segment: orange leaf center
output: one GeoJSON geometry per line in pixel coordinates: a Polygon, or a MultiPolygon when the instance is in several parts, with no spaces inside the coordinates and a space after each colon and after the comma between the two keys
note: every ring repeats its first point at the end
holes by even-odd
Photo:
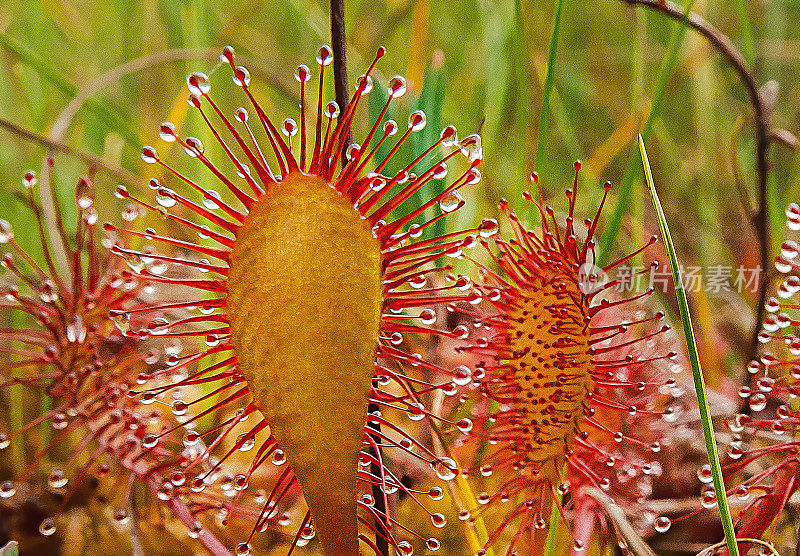
{"type": "Polygon", "coordinates": [[[583,414],[583,404],[592,386],[590,372],[592,368],[591,356],[587,354],[589,335],[584,323],[584,299],[575,282],[557,274],[544,273],[533,278],[536,283],[521,291],[520,300],[510,312],[510,335],[514,356],[509,362],[510,381],[520,390],[517,396],[520,408],[524,410],[518,418],[523,422],[521,428],[526,434],[523,453],[530,461],[539,463],[543,479],[557,477],[565,457],[564,452],[570,448],[583,414]]]}
{"type": "Polygon", "coordinates": [[[326,556],[358,556],[356,505],[357,471],[381,317],[382,285],[380,244],[347,200],[318,177],[293,173],[254,204],[238,235],[232,255],[228,286],[232,339],[240,367],[260,408],[292,467],[305,496],[326,556]]]}

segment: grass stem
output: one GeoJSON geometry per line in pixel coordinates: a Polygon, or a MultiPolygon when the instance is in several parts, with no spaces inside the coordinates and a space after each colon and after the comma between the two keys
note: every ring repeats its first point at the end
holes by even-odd
{"type": "Polygon", "coordinates": [[[683,328],[686,339],[689,358],[698,402],[708,459],[711,469],[717,502],[728,551],[731,556],[739,556],[737,544],[717,449],[704,379],[694,333],[686,294],[680,274],[680,268],[665,215],[656,191],[643,137],[639,134],[639,146],[646,180],[652,199],[670,265],[683,328]]]}

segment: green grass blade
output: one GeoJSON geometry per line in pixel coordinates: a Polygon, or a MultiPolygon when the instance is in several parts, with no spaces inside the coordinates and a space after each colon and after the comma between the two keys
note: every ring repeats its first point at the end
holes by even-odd
{"type": "MultiPolygon", "coordinates": [[[[62,75],[60,71],[48,63],[44,59],[8,34],[0,33],[0,47],[12,54],[24,64],[32,68],[48,82],[55,86],[58,90],[71,99],[75,97],[79,88],[72,84],[62,75]]],[[[84,105],[85,109],[91,112],[112,129],[120,133],[127,143],[137,149],[141,147],[142,143],[137,134],[124,118],[119,115],[102,101],[95,98],[89,98],[84,105]]]]}
{"type": "MultiPolygon", "coordinates": [[[[479,515],[474,517],[474,521],[472,527],[468,527],[468,536],[472,549],[484,547],[485,552],[485,556],[495,556],[494,548],[490,546],[486,546],[489,541],[489,533],[482,516],[479,515]]],[[[476,507],[478,503],[467,480],[459,469],[455,479],[456,488],[458,489],[462,502],[470,503],[470,507],[476,507]]]]}
{"type": "Polygon", "coordinates": [[[752,30],[749,19],[747,8],[747,0],[737,0],[737,9],[740,28],[742,48],[743,55],[748,68],[753,69],[755,56],[754,51],[754,42],[752,30]]]}
{"type": "MultiPolygon", "coordinates": [[[[660,114],[663,104],[667,81],[674,71],[682,42],[687,30],[685,26],[677,22],[671,22],[672,29],[666,54],[660,66],[658,79],[654,90],[651,110],[641,132],[642,136],[647,139],[652,131],[655,120],[660,114]]],[[[635,153],[630,159],[619,190],[617,204],[610,218],[607,222],[605,231],[601,239],[599,246],[598,260],[604,261],[613,248],[620,228],[622,217],[628,210],[633,182],[637,175],[639,158],[635,153]]],[[[695,0],[689,0],[684,6],[684,13],[688,13],[693,7],[695,0]]]]}
{"type": "Polygon", "coordinates": [[[518,190],[518,199],[527,185],[526,168],[528,149],[527,141],[529,124],[529,107],[527,65],[524,61],[528,59],[526,51],[521,0],[515,0],[514,17],[514,27],[511,35],[512,59],[511,67],[514,81],[514,89],[516,94],[514,114],[514,123],[516,135],[515,141],[516,147],[515,151],[516,179],[518,190]]]}
{"type": "Polygon", "coordinates": [[[558,536],[559,522],[559,511],[555,501],[552,505],[549,526],[548,535],[546,543],[545,552],[545,556],[552,556],[555,554],[556,544],[558,536]]]}
{"type": "Polygon", "coordinates": [[[536,158],[534,162],[534,171],[540,164],[544,153],[545,143],[545,138],[549,114],[550,93],[553,87],[555,60],[556,62],[557,45],[563,8],[564,0],[558,0],[553,25],[549,48],[548,63],[547,72],[543,91],[542,106],[540,112],[539,131],[536,158]]]}
{"type": "MultiPolygon", "coordinates": [[[[473,522],[469,526],[465,521],[465,536],[473,554],[478,552],[483,548],[486,556],[495,556],[494,548],[486,545],[489,541],[489,533],[482,516],[479,512],[469,519],[473,522]]],[[[447,484],[448,488],[452,497],[459,502],[457,506],[465,508],[477,508],[478,503],[468,481],[464,475],[461,467],[457,464],[458,468],[455,474],[455,479],[447,484]]],[[[455,460],[446,440],[441,430],[433,417],[429,414],[426,418],[434,437],[435,450],[443,452],[449,458],[455,460]]],[[[411,385],[412,397],[417,400],[416,395],[411,385]]]]}
{"type": "Polygon", "coordinates": [[[708,402],[705,383],[698,352],[686,295],[681,279],[678,261],[667,222],[655,188],[653,178],[642,135],[639,134],[639,148],[646,180],[652,199],[662,237],[668,257],[686,341],[693,376],[709,463],[711,468],[717,503],[728,549],[730,556],[739,556],[730,510],[728,504],[713,428],[708,402]]]}
{"type": "MultiPolygon", "coordinates": [[[[553,503],[551,509],[551,514],[549,520],[549,525],[548,534],[545,547],[545,556],[555,556],[559,530],[560,514],[558,505],[562,503],[562,495],[557,493],[557,498],[553,503]]],[[[561,473],[561,477],[565,477],[568,465],[564,464],[561,473]]]]}

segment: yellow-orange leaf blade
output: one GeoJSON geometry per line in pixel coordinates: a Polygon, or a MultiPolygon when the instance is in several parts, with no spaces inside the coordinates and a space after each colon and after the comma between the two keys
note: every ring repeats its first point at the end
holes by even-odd
{"type": "Polygon", "coordinates": [[[265,416],[294,471],[305,496],[326,556],[358,556],[356,505],[357,470],[380,323],[382,293],[380,248],[366,221],[361,220],[347,200],[317,177],[292,174],[255,204],[240,231],[232,258],[228,285],[232,338],[241,370],[246,377],[256,403],[265,416]]]}

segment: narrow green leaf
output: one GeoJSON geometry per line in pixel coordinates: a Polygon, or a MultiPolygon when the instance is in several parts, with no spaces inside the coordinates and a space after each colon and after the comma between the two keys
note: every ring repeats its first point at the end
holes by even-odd
{"type": "MultiPolygon", "coordinates": [[[[549,49],[547,69],[543,91],[542,102],[539,118],[538,140],[536,156],[534,163],[534,172],[540,167],[544,153],[550,108],[550,98],[553,87],[554,73],[557,51],[557,46],[564,0],[558,0],[554,17],[549,49]]],[[[558,524],[559,514],[557,504],[555,501],[552,505],[546,549],[546,556],[552,556],[555,552],[556,543],[558,532],[558,524]]],[[[532,207],[531,218],[535,219],[537,215],[532,207]]],[[[515,0],[519,11],[520,0],[515,0]]]]}
{"type": "MultiPolygon", "coordinates": [[[[416,107],[426,113],[427,125],[421,132],[412,135],[413,155],[415,159],[439,139],[439,134],[442,128],[442,108],[445,96],[446,82],[444,70],[440,67],[429,65],[424,72],[423,85],[421,89],[419,98],[416,103],[416,107]]],[[[445,180],[432,180],[410,198],[414,206],[419,206],[429,199],[441,193],[446,185],[445,180]]],[[[424,231],[422,236],[426,239],[443,235],[446,224],[446,219],[442,219],[424,231]]],[[[437,159],[437,153],[431,153],[422,160],[414,169],[418,174],[430,167],[437,159]]],[[[432,216],[433,212],[429,209],[427,216],[432,216]]],[[[443,264],[440,260],[436,264],[443,264]]]]}
{"type": "Polygon", "coordinates": [[[511,67],[514,83],[515,98],[514,119],[516,136],[515,141],[515,151],[516,177],[515,181],[518,185],[519,191],[518,199],[527,184],[526,174],[527,148],[527,142],[529,123],[529,112],[527,60],[524,32],[521,0],[515,0],[514,24],[511,36],[511,67]]]}
{"type": "Polygon", "coordinates": [[[754,42],[752,30],[749,19],[747,8],[747,0],[737,0],[737,9],[740,28],[743,56],[748,67],[752,70],[754,66],[754,42]]]}
{"type": "MultiPolygon", "coordinates": [[[[67,80],[58,69],[49,64],[37,54],[9,35],[0,32],[0,47],[8,51],[16,57],[24,64],[30,67],[70,99],[76,96],[78,88],[67,80]]],[[[142,144],[137,134],[130,126],[123,117],[119,116],[115,111],[108,107],[106,103],[95,98],[89,98],[83,106],[88,110],[95,114],[111,128],[121,134],[132,147],[139,149],[142,144]]]]}
{"type": "MultiPolygon", "coordinates": [[[[687,30],[683,25],[677,22],[671,22],[672,29],[666,54],[660,66],[658,79],[655,87],[651,109],[647,119],[640,134],[646,139],[649,137],[656,119],[660,114],[664,99],[667,81],[674,71],[682,42],[687,30]]],[[[626,169],[618,194],[618,201],[612,214],[600,242],[598,252],[598,260],[605,261],[615,243],[620,228],[622,216],[628,212],[632,186],[638,172],[639,157],[634,153],[626,169]]],[[[689,13],[696,0],[689,0],[684,6],[684,13],[689,13]]]]}
{"type": "Polygon", "coordinates": [[[539,167],[544,153],[545,143],[545,138],[549,114],[550,94],[553,86],[554,72],[557,49],[557,44],[564,1],[558,0],[553,25],[549,48],[548,63],[547,72],[543,91],[542,106],[540,111],[539,132],[536,158],[534,162],[534,170],[539,167]]]}
{"type": "MultiPolygon", "coordinates": [[[[561,502],[562,497],[559,493],[557,496],[557,501],[554,501],[551,508],[551,514],[549,520],[549,528],[545,548],[545,556],[554,556],[558,537],[560,514],[558,506],[561,502]]],[[[562,478],[566,472],[567,466],[566,463],[562,469],[562,478]]]]}
{"type": "Polygon", "coordinates": [[[721,469],[708,402],[706,389],[694,333],[685,290],[682,283],[679,264],[667,222],[655,188],[653,178],[642,135],[640,133],[638,140],[646,180],[652,199],[662,237],[669,260],[680,313],[687,344],[688,353],[696,391],[709,464],[711,468],[717,503],[729,553],[732,556],[739,556],[736,540],[721,469]]]}

